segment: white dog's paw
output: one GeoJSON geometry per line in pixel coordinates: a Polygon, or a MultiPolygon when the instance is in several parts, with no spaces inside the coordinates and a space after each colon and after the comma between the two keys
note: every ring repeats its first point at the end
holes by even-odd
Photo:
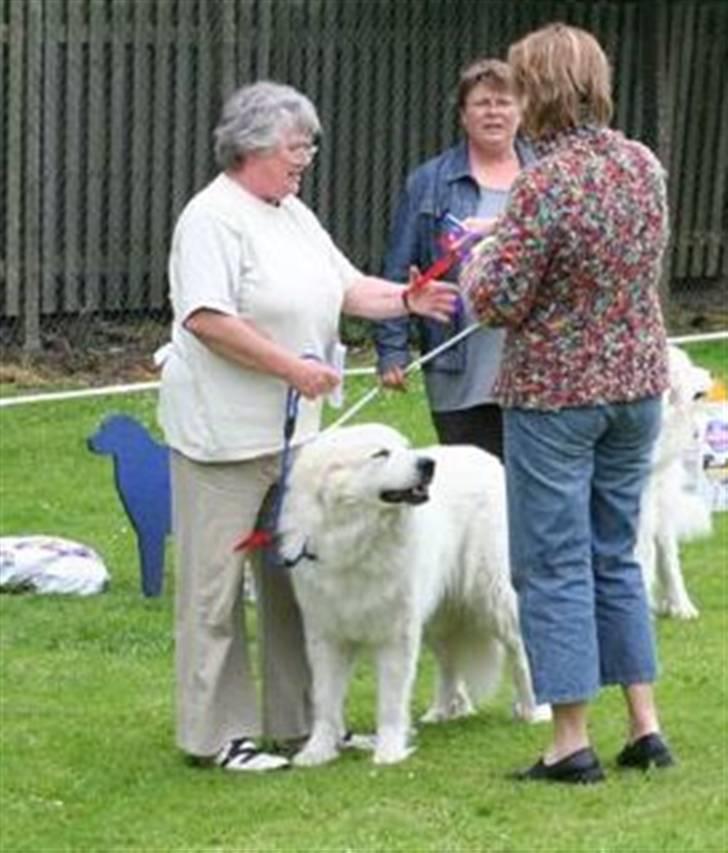
{"type": "Polygon", "coordinates": [[[475,713],[475,709],[467,693],[464,688],[459,687],[446,699],[435,700],[431,706],[424,715],[420,718],[422,723],[436,723],[463,718],[471,716],[475,713]]]}
{"type": "Polygon", "coordinates": [[[420,717],[420,722],[424,724],[430,724],[439,723],[445,721],[447,718],[445,710],[438,705],[434,704],[420,717]]]}
{"type": "Polygon", "coordinates": [[[330,762],[334,760],[338,757],[339,753],[336,747],[322,744],[318,745],[314,744],[307,744],[304,748],[295,755],[292,760],[294,765],[298,767],[310,767],[322,765],[330,762]]]}
{"type": "Polygon", "coordinates": [[[673,601],[666,599],[662,599],[657,605],[656,610],[659,615],[684,620],[690,620],[698,618],[699,612],[688,597],[677,601],[673,601]]]}
{"type": "Polygon", "coordinates": [[[529,724],[535,724],[552,721],[552,712],[550,704],[529,705],[516,701],[513,706],[513,715],[515,719],[523,721],[529,724]]]}
{"type": "Polygon", "coordinates": [[[459,719],[471,716],[476,712],[469,700],[459,697],[459,698],[445,707],[435,704],[430,707],[420,719],[423,724],[439,723],[451,720],[459,719]]]}
{"type": "Polygon", "coordinates": [[[389,765],[401,762],[410,756],[415,750],[414,746],[385,745],[376,749],[373,759],[374,763],[380,765],[389,765]]]}

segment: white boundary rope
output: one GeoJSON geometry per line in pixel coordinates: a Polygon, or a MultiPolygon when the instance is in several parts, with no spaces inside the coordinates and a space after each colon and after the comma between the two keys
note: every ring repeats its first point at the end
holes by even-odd
{"type": "MultiPolygon", "coordinates": [[[[39,393],[0,398],[0,408],[43,402],[55,402],[101,396],[125,394],[158,389],[160,383],[156,381],[125,385],[117,385],[57,392],[39,393]]],[[[421,358],[410,363],[404,373],[417,369],[448,347],[470,334],[480,324],[473,324],[421,358]]],[[[671,344],[685,344],[715,341],[728,339],[728,331],[717,332],[668,338],[671,344]]],[[[379,392],[381,386],[376,386],[354,405],[355,411],[348,410],[333,424],[325,429],[328,430],[347,421],[379,392]]],[[[344,376],[361,375],[375,375],[377,370],[373,367],[347,369],[344,376]]]]}

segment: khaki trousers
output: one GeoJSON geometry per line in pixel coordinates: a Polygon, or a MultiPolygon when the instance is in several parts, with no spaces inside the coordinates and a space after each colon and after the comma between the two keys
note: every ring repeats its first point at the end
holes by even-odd
{"type": "Polygon", "coordinates": [[[299,737],[310,732],[309,672],[301,620],[287,569],[264,565],[258,555],[253,561],[257,598],[257,633],[262,687],[262,710],[260,714],[245,625],[243,596],[244,556],[233,551],[234,543],[254,528],[266,493],[279,475],[279,455],[273,455],[236,463],[197,463],[174,451],[171,456],[173,533],[176,559],[175,638],[177,745],[189,755],[210,756],[232,737],[264,735],[280,739],[299,737]]]}

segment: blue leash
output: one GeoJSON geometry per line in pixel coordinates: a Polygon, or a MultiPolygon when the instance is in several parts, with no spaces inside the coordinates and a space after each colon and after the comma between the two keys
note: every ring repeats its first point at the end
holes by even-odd
{"type": "MultiPolygon", "coordinates": [[[[269,512],[264,512],[261,527],[255,530],[235,546],[235,550],[252,550],[263,547],[265,554],[264,559],[267,564],[275,567],[291,568],[303,559],[315,560],[316,556],[308,552],[305,543],[298,557],[291,559],[282,559],[277,553],[277,532],[292,464],[292,441],[295,431],[301,393],[289,385],[286,397],[283,443],[279,477],[273,488],[273,502],[269,512]]],[[[302,357],[319,360],[316,356],[305,355],[302,357]]]]}

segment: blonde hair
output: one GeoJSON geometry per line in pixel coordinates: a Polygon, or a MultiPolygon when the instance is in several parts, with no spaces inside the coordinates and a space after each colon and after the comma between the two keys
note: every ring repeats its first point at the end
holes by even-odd
{"type": "Polygon", "coordinates": [[[510,66],[505,62],[495,59],[479,59],[464,68],[460,75],[457,91],[456,102],[459,110],[463,109],[470,93],[477,85],[483,83],[494,88],[511,94],[515,94],[513,75],[510,66]]]}
{"type": "Polygon", "coordinates": [[[539,137],[552,132],[589,123],[604,126],[608,125],[613,112],[611,93],[611,74],[607,57],[596,39],[587,31],[560,23],[553,23],[529,34],[509,48],[508,60],[513,72],[516,90],[522,101],[522,125],[526,133],[533,137],[539,137]]]}

